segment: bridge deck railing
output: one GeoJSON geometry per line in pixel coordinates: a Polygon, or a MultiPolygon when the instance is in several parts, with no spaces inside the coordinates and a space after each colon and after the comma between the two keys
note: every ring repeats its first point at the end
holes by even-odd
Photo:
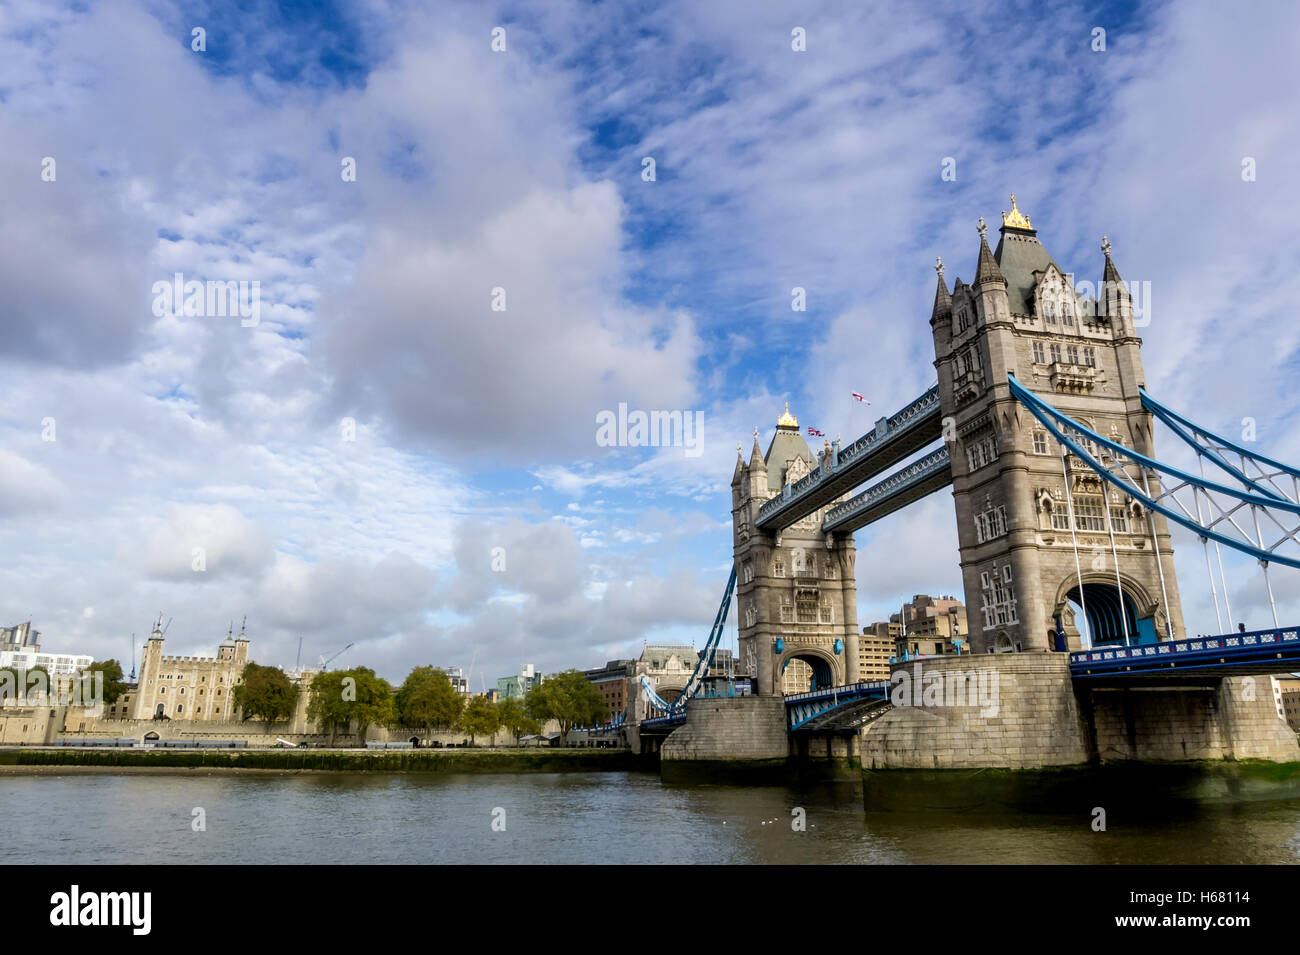
{"type": "Polygon", "coordinates": [[[828,528],[850,516],[870,507],[881,503],[951,465],[947,448],[940,448],[899,471],[851,499],[827,511],[822,527],[828,528]]]}
{"type": "Polygon", "coordinates": [[[1137,668],[1146,669],[1192,664],[1202,660],[1230,662],[1233,658],[1256,661],[1263,655],[1287,651],[1283,659],[1294,659],[1293,654],[1300,649],[1300,628],[1274,629],[1189,638],[1179,640],[1126,646],[1106,646],[1070,652],[1070,668],[1075,673],[1109,673],[1137,668]]]}

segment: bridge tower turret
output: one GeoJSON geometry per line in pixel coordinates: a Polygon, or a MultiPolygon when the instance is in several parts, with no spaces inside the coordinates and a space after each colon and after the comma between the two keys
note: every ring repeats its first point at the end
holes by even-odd
{"type": "MultiPolygon", "coordinates": [[[[950,451],[961,560],[974,651],[1051,650],[1059,627],[1073,648],[1080,644],[1073,604],[1084,608],[1094,641],[1150,642],[1184,634],[1167,524],[1069,458],[1009,392],[1008,374],[1068,415],[1118,442],[1151,455],[1151,416],[1141,408],[1139,389],[1144,379],[1131,295],[1121,282],[1106,241],[1103,293],[1096,301],[1080,298],[1070,275],[1058,267],[1012,196],[1010,214],[1004,211],[997,250],[990,250],[983,218],[975,280],[968,287],[958,277],[949,296],[941,266],[931,321],[946,439],[950,451]]],[[[1157,476],[1148,474],[1152,492],[1158,492],[1157,476]]]]}
{"type": "Polygon", "coordinates": [[[826,506],[774,534],[757,528],[758,509],[786,486],[810,474],[839,449],[827,443],[816,457],[800,434],[797,420],[786,406],[766,453],[761,452],[757,428],[748,465],[742,460],[740,447],[732,480],[733,548],[737,575],[736,602],[740,650],[739,671],[753,676],[756,694],[781,696],[786,667],[796,658],[811,667],[813,685],[821,687],[856,681],[859,677],[856,596],[854,573],[855,550],[852,534],[826,535],[821,532],[826,506]]]}

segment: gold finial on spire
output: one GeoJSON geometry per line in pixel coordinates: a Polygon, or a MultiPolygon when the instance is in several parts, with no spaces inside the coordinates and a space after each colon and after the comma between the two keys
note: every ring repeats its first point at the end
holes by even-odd
{"type": "Polygon", "coordinates": [[[1011,206],[1011,212],[1002,211],[1002,222],[1004,227],[1032,230],[1030,219],[1018,210],[1016,203],[1016,198],[1014,193],[1010,194],[1011,206]]]}
{"type": "Polygon", "coordinates": [[[798,421],[789,411],[788,400],[785,404],[784,413],[778,418],[777,427],[798,429],[798,421]]]}

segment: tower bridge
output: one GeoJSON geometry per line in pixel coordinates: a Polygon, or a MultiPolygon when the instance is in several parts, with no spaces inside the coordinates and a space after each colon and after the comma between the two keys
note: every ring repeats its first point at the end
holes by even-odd
{"type": "Polygon", "coordinates": [[[639,745],[662,749],[664,760],[769,759],[816,749],[879,767],[1035,766],[1072,764],[1103,758],[1177,759],[1257,756],[1268,759],[1300,760],[1296,739],[1254,678],[1300,668],[1300,627],[1275,627],[1236,634],[1223,621],[1213,569],[1217,561],[1225,608],[1229,599],[1220,555],[1224,547],[1259,560],[1272,603],[1271,567],[1300,568],[1300,471],[1233,443],[1159,403],[1147,393],[1132,302],[1104,237],[1101,292],[1096,300],[1081,299],[1013,198],[994,251],[981,217],[974,280],[947,285],[940,260],[930,320],[938,383],[845,447],[828,442],[814,455],[787,405],[764,452],[757,428],[748,462],[738,453],[731,483],[734,565],[700,668],[705,673],[734,595],[739,632],[739,671],[750,679],[751,696],[699,696],[699,678],[671,702],[649,695],[658,715],[630,728],[639,745]],[[964,686],[977,679],[1000,687],[997,705],[974,707],[926,697],[895,707],[890,683],[864,683],[859,675],[854,532],[943,488],[951,488],[958,531],[958,562],[972,619],[971,654],[895,664],[890,679],[964,686]],[[1222,636],[1190,638],[1185,629],[1168,522],[1192,530],[1202,546],[1222,636]],[[1153,431],[1158,421],[1196,453],[1199,475],[1172,466],[1157,458],[1153,431]],[[781,674],[794,659],[812,667],[811,692],[784,697],[781,674]]]}

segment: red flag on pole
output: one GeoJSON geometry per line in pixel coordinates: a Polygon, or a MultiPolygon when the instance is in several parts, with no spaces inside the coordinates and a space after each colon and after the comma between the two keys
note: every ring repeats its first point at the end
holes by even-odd
{"type": "Polygon", "coordinates": [[[860,394],[855,392],[853,392],[851,396],[859,401],[870,404],[870,401],[860,394]]]}

